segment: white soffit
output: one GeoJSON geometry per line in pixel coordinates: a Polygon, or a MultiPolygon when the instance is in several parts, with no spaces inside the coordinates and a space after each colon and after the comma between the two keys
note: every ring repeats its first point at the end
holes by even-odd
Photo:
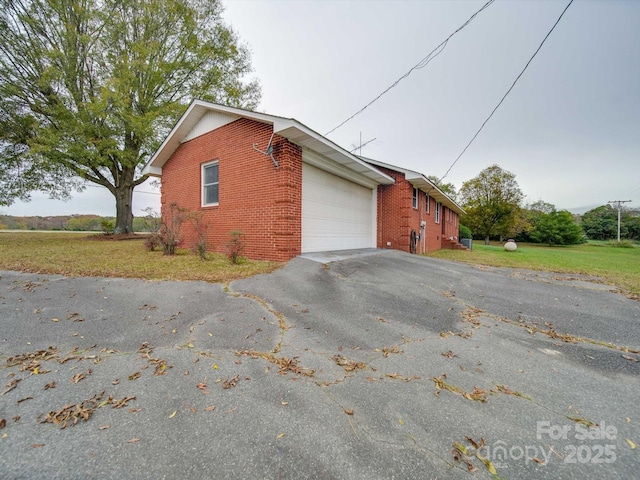
{"type": "Polygon", "coordinates": [[[432,198],[459,214],[465,214],[464,209],[460,206],[446,194],[440,190],[437,186],[421,173],[399,167],[369,158],[360,157],[365,161],[374,165],[390,169],[404,174],[406,180],[410,182],[413,186],[425,192],[432,198]]]}
{"type": "Polygon", "coordinates": [[[163,166],[180,144],[214,129],[240,118],[245,118],[272,125],[275,133],[336,163],[365,177],[376,184],[394,184],[394,179],[378,170],[297,121],[271,115],[195,100],[191,104],[144,168],[142,173],[161,177],[163,166]]]}

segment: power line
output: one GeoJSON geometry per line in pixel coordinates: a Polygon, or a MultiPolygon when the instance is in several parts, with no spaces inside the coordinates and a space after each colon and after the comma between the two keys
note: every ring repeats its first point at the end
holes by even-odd
{"type": "Polygon", "coordinates": [[[504,101],[528,67],[558,24],[567,10],[574,0],[570,0],[552,27],[529,60],[521,71],[505,94],[483,123],[481,126],[462,151],[450,166],[443,176],[440,178],[440,182],[445,178],[474,141],[494,114],[504,101]]]}
{"type": "Polygon", "coordinates": [[[432,60],[442,52],[451,38],[465,27],[481,12],[494,2],[494,0],[490,0],[472,15],[468,20],[452,33],[426,56],[422,59],[417,64],[371,101],[344,121],[326,133],[325,136],[330,134],[342,126],[361,113],[397,85],[404,79],[408,77],[414,70],[418,70],[424,68],[432,60]]]}

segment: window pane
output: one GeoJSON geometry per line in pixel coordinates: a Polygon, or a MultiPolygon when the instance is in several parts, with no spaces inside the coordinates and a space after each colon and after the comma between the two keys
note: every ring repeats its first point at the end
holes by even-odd
{"type": "Polygon", "coordinates": [[[218,164],[211,165],[204,167],[204,184],[206,185],[219,182],[218,181],[218,166],[218,164]]]}
{"type": "Polygon", "coordinates": [[[218,184],[212,184],[214,185],[209,185],[204,187],[205,199],[205,204],[212,204],[217,203],[219,202],[218,197],[218,184]]]}

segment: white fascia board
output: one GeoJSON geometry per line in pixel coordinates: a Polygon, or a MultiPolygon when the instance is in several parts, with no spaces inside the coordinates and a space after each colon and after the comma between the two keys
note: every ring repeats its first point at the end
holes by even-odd
{"type": "Polygon", "coordinates": [[[214,111],[238,117],[249,119],[273,126],[274,132],[303,147],[309,148],[320,155],[330,159],[344,167],[366,177],[376,184],[391,184],[395,183],[393,178],[381,172],[375,168],[294,119],[290,119],[212,103],[199,100],[194,100],[190,105],[160,146],[143,169],[142,173],[155,176],[161,176],[164,163],[168,160],[186,137],[203,117],[207,111],[214,111]]]}
{"type": "Polygon", "coordinates": [[[391,184],[396,183],[394,179],[373,167],[321,135],[295,120],[291,119],[276,118],[274,122],[274,133],[288,139],[294,143],[313,151],[320,155],[324,156],[343,166],[360,174],[365,176],[377,184],[391,184]]]}
{"type": "Polygon", "coordinates": [[[375,165],[399,172],[405,174],[405,179],[411,183],[414,187],[423,191],[438,201],[459,214],[466,214],[465,210],[452,199],[423,174],[407,169],[369,158],[360,157],[365,161],[375,165]]]}

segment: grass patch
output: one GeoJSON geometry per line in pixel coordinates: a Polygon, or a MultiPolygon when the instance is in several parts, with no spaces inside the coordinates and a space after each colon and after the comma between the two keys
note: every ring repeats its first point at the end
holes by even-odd
{"type": "Polygon", "coordinates": [[[95,276],[133,278],[153,280],[200,280],[210,282],[225,282],[258,274],[271,272],[283,265],[278,262],[254,261],[248,260],[233,266],[225,255],[209,253],[205,262],[188,250],[179,250],[176,256],[166,256],[159,252],[147,252],[144,246],[144,238],[121,241],[97,241],[96,236],[89,236],[85,233],[57,232],[0,232],[0,270],[8,270],[47,274],[59,274],[69,276],[95,276]]]}
{"type": "Polygon", "coordinates": [[[590,275],[600,277],[608,283],[618,286],[635,295],[640,295],[640,248],[616,248],[610,244],[598,243],[590,243],[582,245],[559,247],[551,247],[534,244],[518,244],[518,249],[514,252],[507,252],[501,244],[486,245],[474,243],[472,251],[441,250],[427,254],[427,256],[468,263],[492,266],[590,275]]]}

